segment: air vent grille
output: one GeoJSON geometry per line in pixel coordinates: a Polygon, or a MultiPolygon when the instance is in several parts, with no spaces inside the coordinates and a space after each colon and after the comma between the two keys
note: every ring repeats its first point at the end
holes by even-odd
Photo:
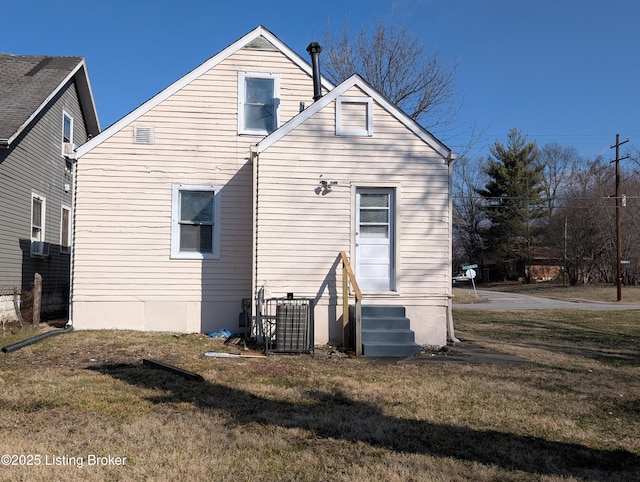
{"type": "Polygon", "coordinates": [[[153,127],[147,126],[138,126],[140,127],[135,127],[134,132],[134,142],[142,144],[153,144],[155,139],[154,136],[154,131],[153,127]]]}

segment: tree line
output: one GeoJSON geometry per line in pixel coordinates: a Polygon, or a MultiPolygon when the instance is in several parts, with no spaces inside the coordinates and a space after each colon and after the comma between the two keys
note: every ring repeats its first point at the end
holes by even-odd
{"type": "MultiPolygon", "coordinates": [[[[615,282],[617,265],[615,177],[610,160],[602,157],[585,158],[573,147],[554,142],[541,146],[527,140],[527,136],[517,129],[511,129],[504,143],[497,141],[492,145],[487,159],[476,161],[463,154],[456,161],[452,180],[454,268],[467,263],[478,264],[483,280],[519,279],[529,282],[539,279],[560,278],[569,284],[615,282]]],[[[418,37],[405,27],[390,25],[380,17],[370,25],[364,25],[354,34],[346,23],[339,33],[329,27],[325,33],[325,74],[337,84],[357,72],[414,120],[440,136],[457,129],[459,104],[455,81],[458,64],[448,65],[441,61],[436,50],[428,51],[418,37]]],[[[640,246],[633,242],[640,236],[640,185],[640,152],[635,152],[621,167],[621,179],[622,259],[629,262],[624,264],[623,281],[627,284],[640,284],[640,246]]],[[[475,141],[471,140],[466,151],[470,151],[475,141]]]]}
{"type": "MultiPolygon", "coordinates": [[[[453,184],[454,228],[454,264],[477,263],[485,280],[517,279],[527,282],[543,279],[559,278],[572,285],[586,283],[615,283],[617,266],[615,172],[611,161],[600,156],[590,159],[580,156],[575,148],[553,142],[540,147],[519,130],[511,129],[504,144],[497,140],[490,148],[490,155],[485,161],[477,162],[462,158],[454,168],[453,184]]],[[[624,284],[640,284],[640,246],[634,242],[640,235],[640,205],[638,193],[640,186],[639,156],[635,153],[620,166],[621,253],[624,261],[622,275],[624,284]]]]}

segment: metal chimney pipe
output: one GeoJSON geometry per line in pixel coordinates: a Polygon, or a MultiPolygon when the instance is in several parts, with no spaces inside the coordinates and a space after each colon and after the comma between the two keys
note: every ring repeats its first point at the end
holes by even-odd
{"type": "Polygon", "coordinates": [[[314,101],[319,100],[322,96],[321,84],[320,77],[320,64],[319,55],[322,50],[322,48],[320,44],[316,42],[311,42],[308,46],[306,50],[311,56],[313,73],[314,101]]]}

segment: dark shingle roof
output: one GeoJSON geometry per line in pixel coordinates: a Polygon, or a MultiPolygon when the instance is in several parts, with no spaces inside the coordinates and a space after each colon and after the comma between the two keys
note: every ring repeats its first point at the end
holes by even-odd
{"type": "Polygon", "coordinates": [[[84,60],[80,57],[24,56],[20,55],[0,54],[0,141],[10,139],[37,110],[50,95],[60,87],[62,83],[84,60]]]}

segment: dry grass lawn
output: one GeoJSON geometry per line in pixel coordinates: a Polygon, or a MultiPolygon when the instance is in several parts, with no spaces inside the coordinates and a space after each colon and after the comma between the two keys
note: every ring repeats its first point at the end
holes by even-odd
{"type": "MultiPolygon", "coordinates": [[[[455,309],[456,333],[461,339],[521,357],[528,363],[479,365],[447,362],[446,357],[404,360],[347,359],[319,349],[314,356],[271,356],[264,358],[208,358],[204,351],[239,351],[202,335],[179,336],[119,331],[83,331],[51,337],[12,353],[0,354],[0,453],[24,457],[3,458],[2,481],[86,480],[359,481],[610,481],[640,481],[640,397],[639,312],[586,313],[582,312],[493,312],[455,309]],[[143,365],[142,358],[160,360],[200,374],[205,381],[194,381],[143,365]]],[[[2,338],[2,347],[35,333],[27,331],[2,338]]]]}

